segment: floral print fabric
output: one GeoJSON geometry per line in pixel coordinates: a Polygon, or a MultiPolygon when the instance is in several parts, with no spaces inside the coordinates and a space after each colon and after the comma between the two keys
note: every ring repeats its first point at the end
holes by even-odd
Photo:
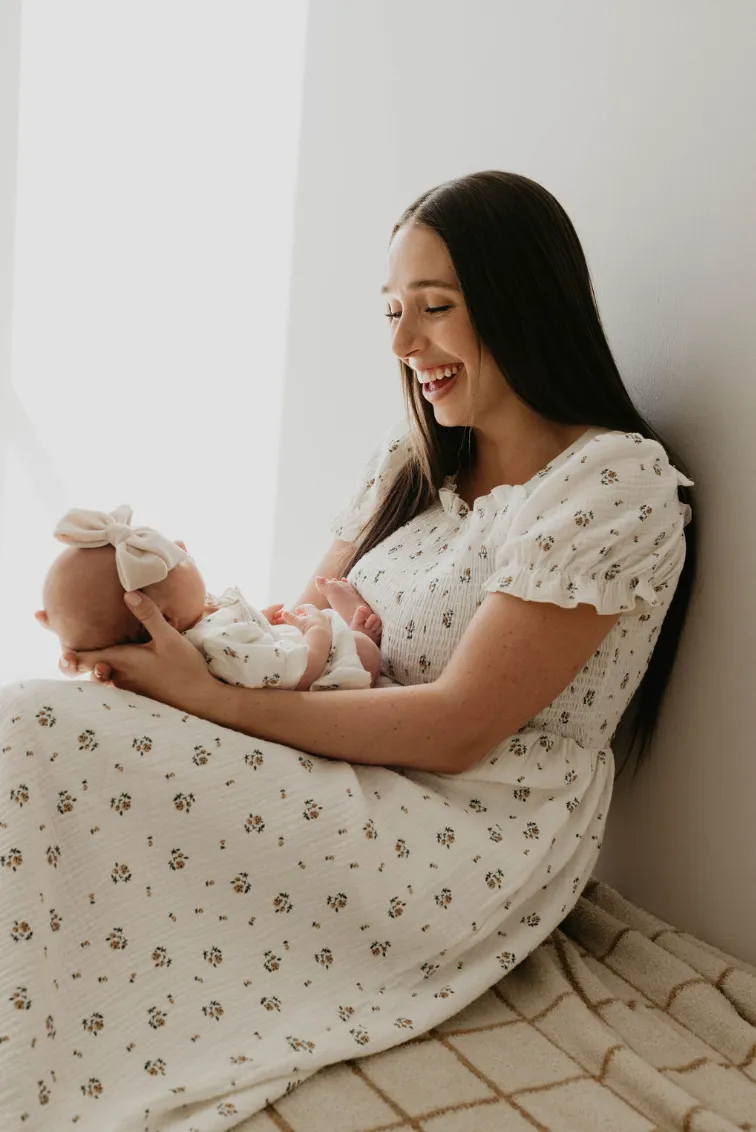
{"type": "MultiPolygon", "coordinates": [[[[575,600],[569,583],[579,586],[579,599],[627,606],[615,628],[572,686],[516,735],[506,738],[465,774],[448,776],[329,760],[228,731],[138,696],[93,684],[37,681],[0,690],[0,918],[2,967],[0,1111],[8,1128],[136,1132],[211,1132],[232,1127],[327,1064],[393,1047],[451,1017],[524,959],[573,907],[595,863],[612,792],[611,734],[640,676],[682,567],[684,510],[676,500],[677,475],[659,447],[614,432],[587,436],[525,486],[497,489],[469,510],[448,483],[437,504],[364,557],[350,576],[384,621],[384,675],[399,682],[434,680],[487,592],[498,589],[534,600],[575,600]],[[594,514],[587,525],[573,521],[577,512],[594,514]]],[[[336,530],[351,539],[390,481],[406,442],[392,433],[336,530]]]]}

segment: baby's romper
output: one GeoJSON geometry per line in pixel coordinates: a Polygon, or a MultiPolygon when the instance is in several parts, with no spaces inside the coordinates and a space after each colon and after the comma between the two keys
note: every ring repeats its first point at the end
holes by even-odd
{"type": "MultiPolygon", "coordinates": [[[[272,626],[260,611],[249,605],[237,587],[229,587],[218,599],[208,594],[208,603],[220,607],[183,634],[202,653],[213,675],[229,684],[254,688],[296,689],[304,673],[309,659],[304,635],[294,625],[272,626]]],[[[364,668],[357,653],[353,631],[335,611],[327,609],[322,611],[331,624],[332,645],[322,671],[310,686],[310,691],[358,689],[370,688],[371,676],[364,668]]]]}

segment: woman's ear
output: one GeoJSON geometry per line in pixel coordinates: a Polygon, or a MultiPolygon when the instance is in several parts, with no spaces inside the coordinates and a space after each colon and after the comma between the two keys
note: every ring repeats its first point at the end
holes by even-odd
{"type": "Polygon", "coordinates": [[[47,612],[44,610],[39,610],[34,613],[35,618],[45,629],[50,629],[47,612]]]}

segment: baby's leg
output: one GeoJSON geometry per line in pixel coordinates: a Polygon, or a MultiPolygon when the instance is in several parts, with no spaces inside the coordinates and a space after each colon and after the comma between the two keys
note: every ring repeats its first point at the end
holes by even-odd
{"type": "Polygon", "coordinates": [[[331,608],[336,612],[350,625],[355,614],[360,606],[365,606],[365,602],[355,587],[344,578],[340,579],[329,579],[322,577],[316,577],[316,584],[318,591],[326,597],[331,608]]]}
{"type": "Polygon", "coordinates": [[[362,632],[356,631],[354,635],[356,650],[363,667],[371,675],[371,686],[375,686],[377,680],[380,673],[380,650],[375,642],[362,632]]]}

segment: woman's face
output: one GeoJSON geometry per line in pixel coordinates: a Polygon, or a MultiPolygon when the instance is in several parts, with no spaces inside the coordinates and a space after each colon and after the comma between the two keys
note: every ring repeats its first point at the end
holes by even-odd
{"type": "Polygon", "coordinates": [[[478,380],[478,344],[446,245],[436,234],[424,226],[410,224],[399,230],[392,242],[388,259],[388,281],[385,290],[393,352],[413,370],[423,396],[432,407],[437,423],[443,426],[480,425],[488,414],[507,405],[513,395],[487,349],[481,345],[480,375],[478,380]],[[458,367],[457,374],[432,382],[428,380],[435,367],[458,367]]]}

